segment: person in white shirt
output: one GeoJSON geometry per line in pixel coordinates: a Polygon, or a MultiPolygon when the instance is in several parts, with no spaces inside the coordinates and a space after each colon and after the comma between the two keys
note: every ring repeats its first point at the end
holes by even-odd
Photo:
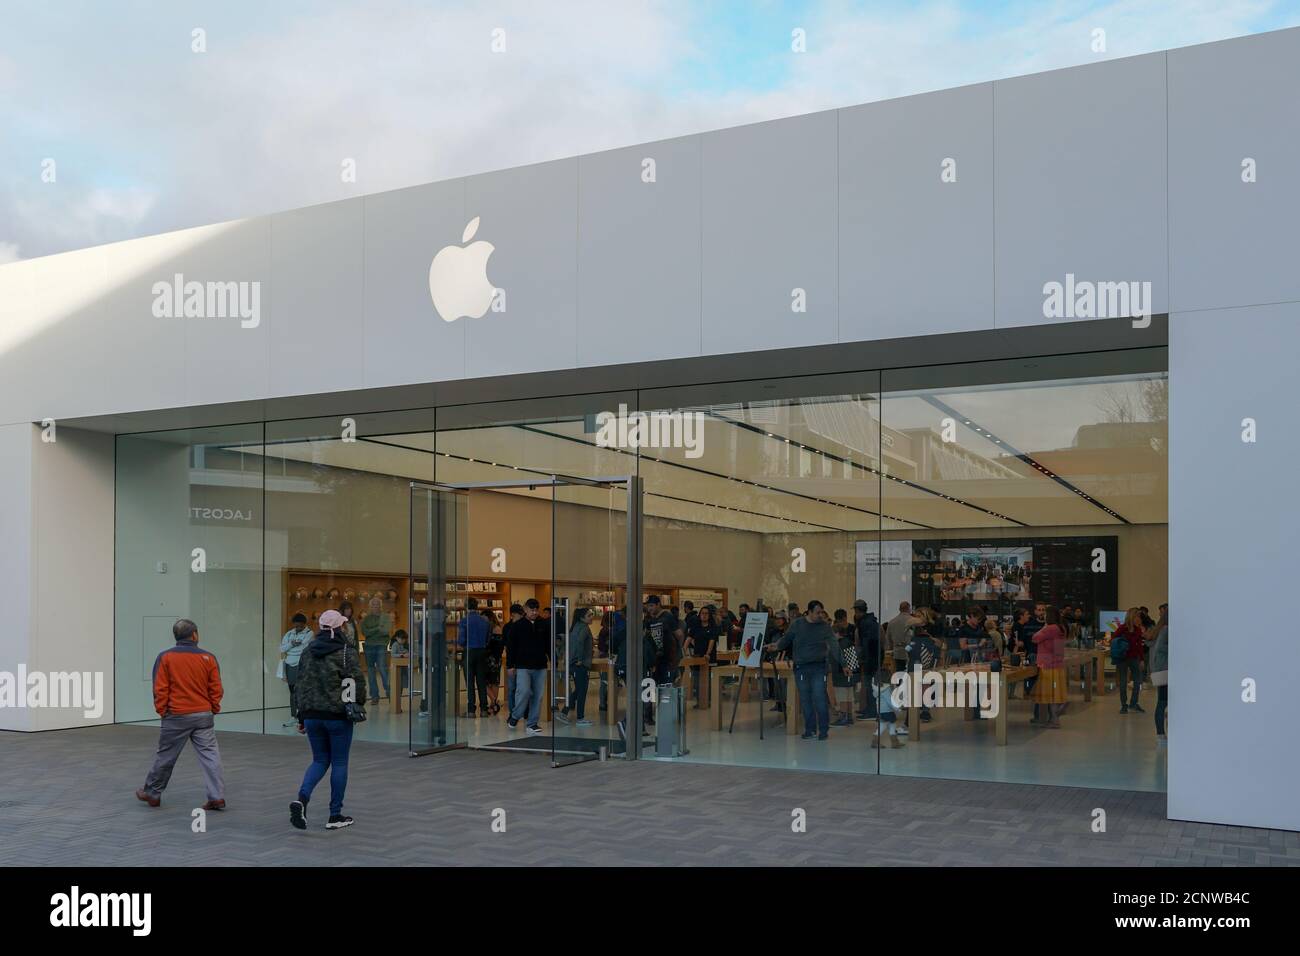
{"type": "Polygon", "coordinates": [[[314,636],[308,625],[306,614],[298,611],[292,619],[292,628],[283,635],[280,645],[280,658],[284,663],[284,679],[288,684],[290,695],[290,713],[294,720],[285,723],[284,727],[296,724],[297,706],[295,686],[301,655],[314,636]]]}

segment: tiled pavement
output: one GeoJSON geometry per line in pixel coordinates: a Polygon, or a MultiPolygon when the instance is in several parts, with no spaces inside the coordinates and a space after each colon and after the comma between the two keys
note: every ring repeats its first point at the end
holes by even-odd
{"type": "Polygon", "coordinates": [[[321,830],[329,782],[317,790],[311,830],[291,830],[286,809],[309,758],[302,739],[229,733],[221,737],[230,810],[209,814],[207,833],[192,833],[190,810],[203,802],[202,782],[192,750],[182,756],[161,809],[149,809],[132,796],[151,760],[156,730],[117,726],[34,734],[0,733],[0,865],[313,865],[346,864],[472,865],[1062,865],[1300,865],[1300,833],[1167,821],[1162,794],[643,762],[591,763],[552,770],[543,756],[464,751],[410,760],[399,746],[359,743],[354,747],[346,809],[359,823],[341,833],[321,830]],[[792,809],[807,811],[807,833],[791,832],[792,809]],[[1092,811],[1106,809],[1107,833],[1091,833],[1092,811]],[[506,833],[491,832],[493,809],[506,810],[506,833]]]}

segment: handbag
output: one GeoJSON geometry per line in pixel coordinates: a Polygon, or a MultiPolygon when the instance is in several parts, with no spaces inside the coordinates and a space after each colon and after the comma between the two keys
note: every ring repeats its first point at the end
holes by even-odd
{"type": "Polygon", "coordinates": [[[285,665],[285,661],[282,657],[278,662],[275,675],[278,680],[285,680],[286,676],[285,665]]]}
{"type": "MultiPolygon", "coordinates": [[[[355,702],[348,702],[344,701],[344,711],[346,719],[353,723],[363,722],[367,720],[367,715],[363,705],[355,702]]],[[[345,675],[347,670],[347,661],[346,656],[348,645],[346,639],[344,640],[343,653],[344,657],[343,664],[345,675]]]]}
{"type": "Polygon", "coordinates": [[[1150,676],[1153,686],[1157,687],[1166,686],[1168,682],[1168,671],[1166,670],[1152,672],[1150,676]]]}

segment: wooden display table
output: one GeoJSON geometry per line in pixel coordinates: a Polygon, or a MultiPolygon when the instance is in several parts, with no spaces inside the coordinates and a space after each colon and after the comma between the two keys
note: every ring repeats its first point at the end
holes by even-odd
{"type": "Polygon", "coordinates": [[[712,665],[707,657],[699,656],[683,657],[680,663],[682,677],[681,684],[687,703],[693,698],[693,687],[698,685],[701,698],[697,706],[701,709],[708,709],[710,698],[709,694],[710,686],[709,674],[712,665]]]}
{"type": "Polygon", "coordinates": [[[1090,702],[1094,693],[1100,696],[1105,695],[1104,673],[1105,663],[1108,658],[1108,652],[1104,649],[1095,647],[1090,649],[1067,649],[1066,656],[1067,681],[1072,672],[1077,668],[1083,669],[1083,680],[1084,700],[1090,702]]]}
{"type": "MultiPolygon", "coordinates": [[[[1007,740],[1008,686],[1013,683],[1022,682],[1037,675],[1039,669],[1033,665],[1003,666],[998,683],[998,712],[994,720],[997,746],[1006,746],[1007,740]]],[[[909,740],[914,741],[920,740],[922,724],[920,717],[921,707],[919,701],[909,703],[907,718],[909,740]]],[[[965,664],[935,670],[942,681],[944,673],[990,672],[989,664],[965,664]]],[[[971,706],[962,707],[964,720],[971,721],[975,719],[971,706]]]]}

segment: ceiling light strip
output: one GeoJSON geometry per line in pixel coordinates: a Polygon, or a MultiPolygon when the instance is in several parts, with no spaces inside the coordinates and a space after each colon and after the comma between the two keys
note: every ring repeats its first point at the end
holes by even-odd
{"type": "MultiPolygon", "coordinates": [[[[837,462],[845,464],[885,480],[889,480],[921,492],[1011,523],[1023,527],[1030,527],[1027,523],[957,497],[948,495],[912,481],[900,478],[816,447],[807,445],[751,424],[721,415],[711,410],[703,410],[705,414],[717,420],[786,444],[792,445],[837,462]]],[[[928,530],[936,530],[928,526],[906,519],[885,515],[895,520],[918,525],[928,530]]]]}
{"type": "MultiPolygon", "coordinates": [[[[792,496],[797,498],[901,523],[923,530],[939,530],[931,526],[912,520],[801,493],[751,480],[710,471],[675,461],[657,458],[647,454],[640,455],[624,449],[609,447],[600,450],[619,453],[690,471],[694,473],[750,486],[758,489],[792,496]]],[[[594,442],[526,425],[509,426],[590,447],[597,447],[594,442]]],[[[717,420],[740,425],[724,417],[717,420]]],[[[713,413],[705,412],[713,417],[713,413]]]]}
{"type": "MultiPolygon", "coordinates": [[[[660,493],[645,491],[645,496],[683,503],[755,517],[801,525],[811,528],[827,531],[845,533],[845,529],[777,515],[660,493]]],[[[386,442],[370,438],[362,438],[357,440],[386,447],[427,454],[459,461],[510,469],[543,478],[555,477],[574,480],[580,477],[518,466],[501,464],[446,452],[430,451],[396,443],[386,442]]],[[[666,516],[656,516],[669,520],[692,520],[670,518],[666,516]]]]}
{"type": "Polygon", "coordinates": [[[1059,475],[1047,468],[1028,454],[1019,450],[1003,439],[941,400],[930,395],[918,396],[956,421],[960,421],[966,426],[1000,447],[1005,449],[1014,457],[1028,465],[1044,477],[1051,479],[1071,493],[1124,524],[1132,524],[1129,520],[1059,475]]]}

